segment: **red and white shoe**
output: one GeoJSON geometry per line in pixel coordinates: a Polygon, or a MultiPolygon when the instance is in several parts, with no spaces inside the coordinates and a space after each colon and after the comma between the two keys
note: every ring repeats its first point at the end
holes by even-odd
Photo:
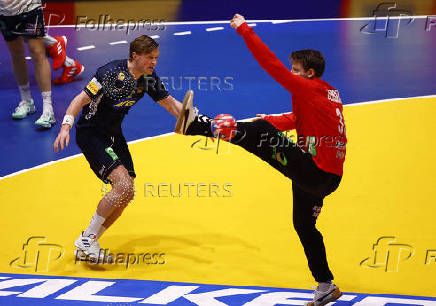
{"type": "Polygon", "coordinates": [[[53,70],[57,70],[57,69],[61,68],[65,61],[66,57],[66,48],[67,40],[66,36],[54,36],[54,38],[58,41],[54,44],[46,47],[46,50],[51,58],[53,59],[53,70]]]}
{"type": "Polygon", "coordinates": [[[54,85],[59,85],[66,84],[73,81],[75,77],[79,76],[85,69],[86,68],[82,65],[76,60],[74,62],[74,66],[69,67],[65,66],[62,75],[53,81],[54,85]]]}

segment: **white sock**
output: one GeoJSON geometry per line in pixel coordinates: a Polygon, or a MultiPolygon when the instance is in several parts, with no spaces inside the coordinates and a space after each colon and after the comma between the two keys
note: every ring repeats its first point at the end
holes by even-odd
{"type": "Polygon", "coordinates": [[[49,46],[54,44],[57,43],[57,40],[53,37],[49,35],[45,35],[44,38],[45,45],[49,46]]]}
{"type": "Polygon", "coordinates": [[[331,282],[320,282],[318,285],[318,289],[323,292],[326,292],[330,287],[331,286],[331,282]]]}
{"type": "Polygon", "coordinates": [[[71,67],[75,65],[75,61],[67,56],[66,57],[66,58],[64,62],[64,65],[67,67],[71,67]]]}
{"type": "Polygon", "coordinates": [[[96,235],[97,237],[98,240],[103,234],[106,230],[107,228],[102,225],[101,225],[96,235]]]}
{"type": "Polygon", "coordinates": [[[86,236],[90,236],[88,235],[92,234],[97,236],[98,233],[100,228],[105,221],[105,218],[101,216],[98,215],[97,212],[96,212],[91,219],[90,223],[84,234],[86,236]]]}
{"type": "Polygon", "coordinates": [[[29,101],[29,103],[32,99],[31,96],[30,87],[29,83],[28,83],[24,85],[18,85],[22,101],[29,101]]]}
{"type": "Polygon", "coordinates": [[[53,112],[52,102],[51,95],[51,91],[46,91],[48,92],[41,92],[42,97],[43,101],[43,113],[49,112],[53,112]]]}

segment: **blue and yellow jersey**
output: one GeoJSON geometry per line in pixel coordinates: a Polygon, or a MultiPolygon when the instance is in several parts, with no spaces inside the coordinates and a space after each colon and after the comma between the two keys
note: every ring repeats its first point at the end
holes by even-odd
{"type": "Polygon", "coordinates": [[[122,60],[115,60],[99,68],[84,90],[93,101],[89,104],[84,106],[76,126],[77,128],[94,127],[99,129],[106,134],[121,134],[121,124],[125,116],[132,107],[147,93],[156,102],[165,98],[169,95],[162,82],[154,70],[151,75],[143,75],[136,81],[127,68],[127,59],[122,60]]]}

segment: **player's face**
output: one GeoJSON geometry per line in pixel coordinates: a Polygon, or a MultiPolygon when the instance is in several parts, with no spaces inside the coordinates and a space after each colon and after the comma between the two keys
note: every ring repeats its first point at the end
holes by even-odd
{"type": "Polygon", "coordinates": [[[152,51],[152,52],[147,54],[137,55],[134,58],[135,65],[136,69],[142,73],[148,74],[152,74],[155,67],[157,63],[157,60],[159,56],[159,49],[157,48],[152,51]]]}
{"type": "Polygon", "coordinates": [[[312,78],[314,73],[313,74],[313,69],[311,69],[305,70],[300,62],[298,62],[294,61],[293,63],[292,61],[292,72],[293,74],[301,76],[305,78],[312,78]]]}

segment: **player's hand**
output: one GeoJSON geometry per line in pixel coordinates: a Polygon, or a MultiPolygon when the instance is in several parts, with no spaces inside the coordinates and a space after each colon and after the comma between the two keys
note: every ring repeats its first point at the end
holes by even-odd
{"type": "Polygon", "coordinates": [[[244,17],[243,16],[239,14],[235,14],[233,18],[230,23],[231,27],[233,27],[235,29],[241,25],[242,24],[246,22],[244,17]]]}
{"type": "Polygon", "coordinates": [[[70,126],[66,124],[64,124],[61,129],[53,145],[54,147],[54,151],[57,152],[59,151],[59,145],[60,145],[62,151],[64,149],[64,145],[65,143],[65,147],[69,145],[70,137],[69,132],[70,126]]]}
{"type": "Polygon", "coordinates": [[[268,115],[262,114],[256,114],[256,117],[251,121],[256,121],[262,119],[263,119],[268,115]]]}

